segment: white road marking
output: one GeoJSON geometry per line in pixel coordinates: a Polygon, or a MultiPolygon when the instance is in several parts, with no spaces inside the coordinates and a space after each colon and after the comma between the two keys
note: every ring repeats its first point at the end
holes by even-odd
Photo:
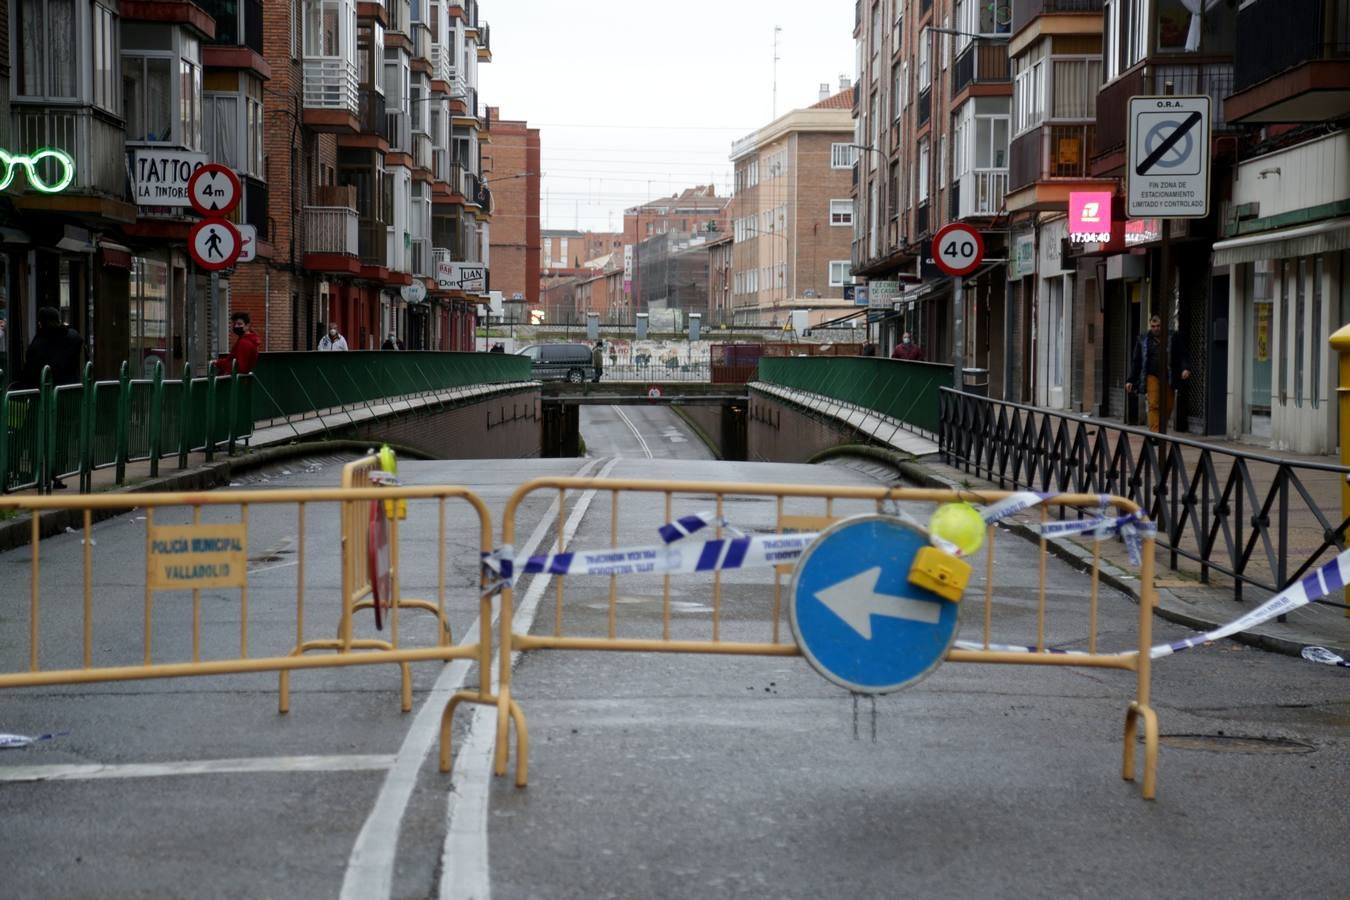
{"type": "Polygon", "coordinates": [[[331,756],[303,756],[182,761],[159,763],[111,764],[61,764],[0,767],[0,782],[76,781],[221,774],[319,772],[388,770],[396,758],[392,755],[335,755],[331,756]]]}
{"type": "MultiPolygon", "coordinates": [[[[441,713],[446,703],[461,687],[472,664],[469,660],[453,660],[441,673],[412,723],[351,852],[340,895],[344,900],[366,900],[370,898],[388,898],[392,892],[393,871],[403,816],[423,762],[431,747],[438,738],[441,713]]],[[[557,499],[518,553],[521,558],[531,556],[557,517],[557,499]]],[[[476,619],[461,643],[472,643],[478,640],[479,624],[476,619]]],[[[577,471],[577,476],[585,476],[600,460],[590,460],[577,471]]],[[[491,673],[481,673],[480,677],[490,677],[491,673]]]]}
{"type": "MultiPolygon", "coordinates": [[[[491,892],[487,829],[489,796],[495,741],[496,709],[480,706],[474,714],[470,732],[455,757],[452,773],[452,789],[448,796],[446,837],[443,848],[439,900],[489,900],[491,892]]],[[[527,633],[535,617],[539,603],[551,579],[547,574],[534,577],[515,611],[512,624],[517,632],[527,633]]],[[[596,493],[593,489],[583,494],[574,505],[561,535],[549,552],[556,552],[559,545],[569,544],[596,493]]],[[[599,472],[598,477],[605,477],[620,461],[614,458],[599,472]]],[[[492,687],[496,691],[499,673],[494,672],[492,687]]],[[[550,521],[556,517],[555,509],[543,521],[550,521]]],[[[512,666],[521,654],[517,652],[512,655],[512,666]]],[[[526,558],[529,553],[523,553],[517,558],[526,558]]]]}
{"type": "Polygon", "coordinates": [[[636,437],[643,451],[649,459],[654,458],[652,453],[649,447],[639,431],[623,411],[621,407],[616,406],[612,407],[636,437]]]}

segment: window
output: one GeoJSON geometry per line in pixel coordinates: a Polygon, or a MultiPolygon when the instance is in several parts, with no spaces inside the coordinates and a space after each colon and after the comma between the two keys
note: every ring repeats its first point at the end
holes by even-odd
{"type": "MultiPolygon", "coordinates": [[[[1044,118],[1045,67],[1046,45],[1043,41],[1033,51],[1014,60],[1014,89],[1013,104],[1015,133],[1020,134],[1040,125],[1044,118]]],[[[1095,104],[1095,90],[1092,99],[1095,104]]]]}
{"type": "Polygon", "coordinates": [[[847,143],[833,143],[831,147],[831,168],[836,169],[847,169],[852,167],[858,156],[858,149],[847,143]]]}
{"type": "Polygon", "coordinates": [[[902,78],[902,70],[901,65],[897,64],[892,66],[892,85],[891,108],[892,118],[898,120],[901,114],[902,78]]]}
{"type": "Polygon", "coordinates": [[[947,145],[947,135],[943,134],[940,138],[939,147],[938,187],[943,189],[946,185],[947,145]]]}
{"type": "Polygon", "coordinates": [[[54,98],[73,99],[78,97],[78,75],[77,52],[79,22],[75,0],[10,0],[16,17],[13,24],[16,55],[16,95],[25,98],[54,98]]]}
{"type": "Polygon", "coordinates": [[[164,57],[150,57],[124,55],[122,59],[122,72],[127,142],[172,143],[172,100],[171,59],[164,57]]]}
{"type": "Polygon", "coordinates": [[[1094,119],[1096,114],[1095,102],[1102,75],[1102,63],[1099,57],[1078,58],[1064,58],[1056,57],[1051,60],[1052,72],[1052,88],[1053,92],[1050,116],[1057,119],[1094,119]]]}
{"type": "Polygon", "coordinates": [[[1001,169],[1007,167],[1008,149],[1009,142],[1008,137],[1009,122],[1007,116],[977,116],[975,120],[974,141],[974,168],[979,169],[1001,169]]]}
{"type": "Polygon", "coordinates": [[[931,81],[931,75],[929,61],[930,50],[929,52],[930,39],[921,39],[919,42],[917,63],[918,67],[917,80],[917,88],[921,92],[929,88],[931,81]]]}
{"type": "Polygon", "coordinates": [[[833,287],[845,285],[851,283],[851,261],[847,260],[836,260],[829,263],[829,286],[833,287]]]}
{"type": "Polygon", "coordinates": [[[853,204],[851,199],[831,199],[830,204],[830,226],[850,226],[853,221],[853,204]]]}
{"type": "Polygon", "coordinates": [[[115,114],[120,114],[122,109],[122,92],[119,77],[120,62],[119,57],[117,15],[106,7],[96,4],[92,7],[92,28],[93,32],[92,51],[93,104],[115,114]]]}
{"type": "Polygon", "coordinates": [[[207,92],[203,98],[203,123],[205,138],[204,149],[212,162],[223,164],[233,169],[241,168],[238,133],[239,116],[238,109],[238,96],[234,94],[219,94],[207,92]]]}
{"type": "Polygon", "coordinates": [[[180,91],[179,96],[179,131],[180,142],[183,146],[194,149],[200,148],[202,141],[202,97],[201,67],[195,61],[184,58],[179,60],[180,91]]]}
{"type": "Polygon", "coordinates": [[[919,141],[918,150],[917,199],[920,206],[928,201],[930,161],[930,143],[928,137],[919,141]]]}

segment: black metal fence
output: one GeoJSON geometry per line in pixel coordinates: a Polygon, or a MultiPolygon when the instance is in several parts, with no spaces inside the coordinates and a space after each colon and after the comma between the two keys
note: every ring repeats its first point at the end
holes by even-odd
{"type": "Polygon", "coordinates": [[[1171,569],[1182,569],[1184,559],[1196,564],[1201,582],[1210,583],[1215,572],[1232,580],[1233,597],[1240,601],[1245,584],[1274,594],[1344,549],[1349,521],[1341,518],[1339,488],[1350,468],[1243,451],[1020,404],[978,397],[942,388],[939,405],[939,446],[944,462],[1005,488],[1120,495],[1142,506],[1158,529],[1158,547],[1166,549],[1171,569]]]}

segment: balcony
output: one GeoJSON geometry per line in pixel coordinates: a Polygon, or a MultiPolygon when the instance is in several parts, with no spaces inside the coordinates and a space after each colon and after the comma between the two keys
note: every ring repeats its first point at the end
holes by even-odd
{"type": "Polygon", "coordinates": [[[1237,12],[1237,44],[1234,60],[1234,93],[1225,102],[1225,112],[1230,121],[1246,124],[1315,122],[1336,120],[1350,115],[1350,0],[1256,0],[1237,12]]]}
{"type": "Polygon", "coordinates": [[[340,192],[345,192],[350,199],[351,206],[305,206],[304,211],[304,268],[314,271],[355,274],[359,272],[359,227],[358,214],[354,205],[355,189],[350,187],[330,187],[323,190],[323,199],[341,200],[340,192]]]}
{"type": "MultiPolygon", "coordinates": [[[[1090,14],[1085,23],[1085,30],[1094,33],[1101,33],[1101,15],[1104,7],[1103,0],[1013,0],[1012,7],[1011,34],[1015,35],[1039,17],[1057,14],[1090,14]]],[[[1065,33],[1060,29],[1056,29],[1055,33],[1065,33]]]]}
{"type": "Polygon", "coordinates": [[[432,167],[432,144],[430,136],[420,132],[413,134],[413,164],[415,168],[425,170],[429,175],[432,167]]]}
{"type": "Polygon", "coordinates": [[[432,44],[430,52],[431,68],[431,79],[451,83],[455,76],[453,48],[442,42],[438,41],[432,44]]]}
{"type": "Polygon", "coordinates": [[[355,62],[344,57],[325,57],[305,56],[304,63],[303,121],[306,127],[322,132],[351,134],[360,130],[359,81],[355,62]]]}
{"type": "Polygon", "coordinates": [[[1212,129],[1216,131],[1225,127],[1223,99],[1233,91],[1233,62],[1223,61],[1175,63],[1152,60],[1128,71],[1098,92],[1096,104],[1096,149],[1100,156],[1124,150],[1128,133],[1128,100],[1133,95],[1165,95],[1167,84],[1171,84],[1176,95],[1208,95],[1211,99],[1212,129]]]}
{"type": "Polygon", "coordinates": [[[990,41],[975,39],[970,42],[956,58],[952,67],[952,95],[955,96],[971,84],[987,84],[991,83],[1010,84],[1010,69],[1007,43],[1000,41],[990,41]]]}
{"type": "Polygon", "coordinates": [[[480,62],[491,62],[492,58],[490,38],[490,26],[486,23],[482,23],[478,29],[479,36],[478,40],[477,57],[480,62]]]}
{"type": "Polygon", "coordinates": [[[388,122],[384,95],[370,88],[362,86],[358,96],[358,133],[354,135],[344,135],[339,137],[339,146],[380,150],[385,153],[389,148],[388,122]]]}
{"type": "MultiPolygon", "coordinates": [[[[17,200],[22,208],[44,208],[59,201],[63,208],[105,216],[120,221],[135,221],[135,208],[129,204],[124,130],[119,123],[90,108],[29,106],[15,102],[12,107],[13,138],[17,147],[60,149],[73,157],[75,167],[71,184],[60,194],[43,194],[28,187],[25,176],[17,178],[10,192],[22,184],[26,190],[17,200]],[[95,201],[69,206],[71,195],[84,195],[95,201]]],[[[39,166],[39,174],[47,184],[57,184],[62,176],[53,163],[45,162],[39,166]]]]}
{"type": "Polygon", "coordinates": [[[1008,169],[979,169],[968,171],[955,180],[952,191],[954,216],[960,219],[995,216],[1002,211],[1008,180],[1008,169]]]}
{"type": "Polygon", "coordinates": [[[1044,124],[1016,138],[1010,144],[1010,165],[1005,205],[1009,211],[1042,210],[1066,210],[1070,191],[1096,188],[1115,190],[1114,181],[1093,181],[1090,161],[1096,153],[1096,127],[1088,124],[1044,124]]]}

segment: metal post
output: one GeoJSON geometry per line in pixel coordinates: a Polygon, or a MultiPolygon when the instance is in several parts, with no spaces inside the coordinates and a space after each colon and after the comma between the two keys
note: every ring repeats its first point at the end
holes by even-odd
{"type": "Polygon", "coordinates": [[[952,326],[952,355],[954,388],[959,392],[963,390],[965,348],[964,285],[964,277],[956,276],[953,281],[954,289],[951,320],[952,326]]]}
{"type": "MultiPolygon", "coordinates": [[[[1161,224],[1161,299],[1156,313],[1161,317],[1162,327],[1158,350],[1161,362],[1161,370],[1159,400],[1160,404],[1159,427],[1159,434],[1166,435],[1168,429],[1169,405],[1171,390],[1168,354],[1172,322],[1172,301],[1173,287],[1172,280],[1170,220],[1163,218],[1161,224]]],[[[1143,373],[1146,397],[1148,372],[1143,373]]],[[[1147,369],[1147,358],[1144,365],[1147,369]]]]}

